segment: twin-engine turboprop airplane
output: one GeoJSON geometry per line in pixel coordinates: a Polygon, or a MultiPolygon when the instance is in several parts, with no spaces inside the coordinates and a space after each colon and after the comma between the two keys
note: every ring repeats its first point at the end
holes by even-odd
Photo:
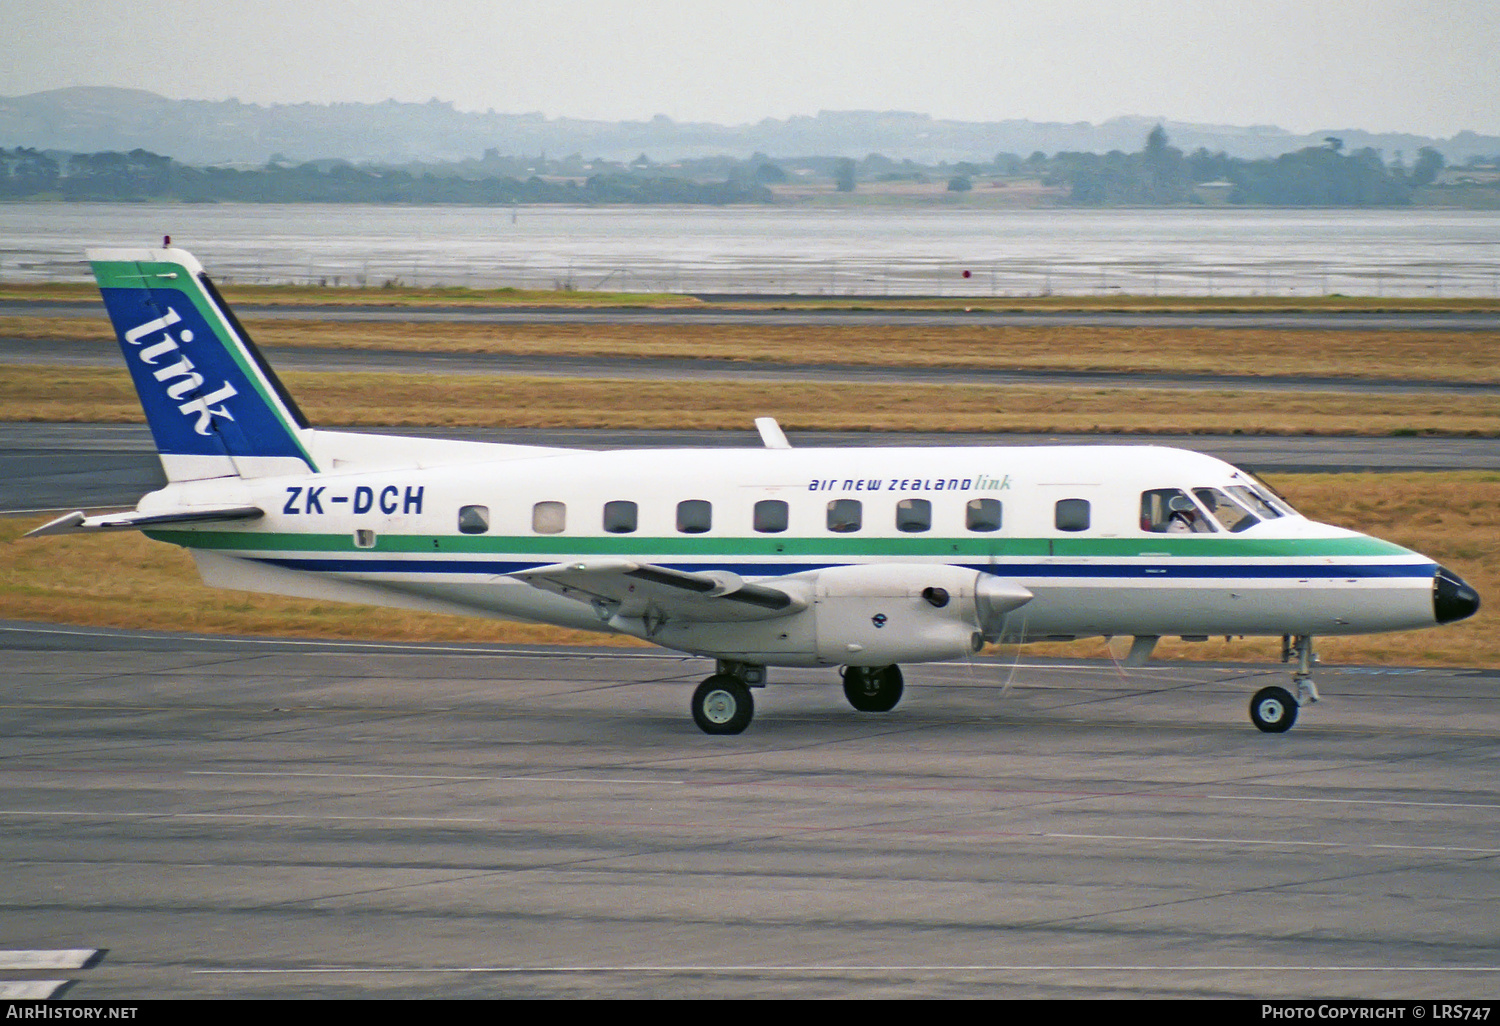
{"type": "Polygon", "coordinates": [[[744,731],[768,666],[841,667],[845,696],[858,711],[890,711],[903,694],[901,663],[964,658],[988,643],[1132,635],[1130,663],[1144,663],[1159,636],[1281,635],[1298,658],[1295,692],[1268,686],[1251,699],[1250,718],[1264,732],[1286,731],[1316,691],[1309,678],[1313,636],[1408,630],[1463,619],[1479,609],[1477,593],[1428,557],[1373,537],[1307,520],[1250,474],[1203,454],[1150,446],[791,449],[774,421],[760,420],[761,450],[589,451],[354,434],[312,429],[191,254],[169,248],[90,251],[90,258],[170,482],[125,513],[62,516],[31,534],[134,529],[189,550],[211,586],[536,622],[632,636],[718,661],[691,699],[693,719],[709,734],[744,731]]]}

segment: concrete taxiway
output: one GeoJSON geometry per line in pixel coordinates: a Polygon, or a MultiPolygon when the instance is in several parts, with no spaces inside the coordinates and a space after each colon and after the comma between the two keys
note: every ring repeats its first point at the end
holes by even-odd
{"type": "MultiPolygon", "coordinates": [[[[1283,310],[1234,311],[1022,310],[881,308],[887,297],[840,297],[840,302],[870,302],[870,308],[784,307],[786,303],[818,302],[818,297],[721,295],[699,297],[736,306],[637,308],[421,306],[233,304],[236,314],[244,318],[357,322],[520,324],[735,324],[799,326],[819,325],[1000,326],[1265,329],[1270,330],[1495,330],[1500,327],[1500,310],[1446,311],[1378,310],[1365,311],[1283,310]]],[[[75,301],[0,300],[0,316],[75,317],[105,315],[102,300],[75,301]]]]}
{"type": "Polygon", "coordinates": [[[1284,667],[1166,664],[1125,672],[1107,661],[943,664],[909,668],[907,699],[891,714],[858,714],[846,706],[832,671],[776,670],[745,735],[709,738],[690,723],[686,698],[707,662],[658,652],[275,641],[109,631],[1,622],[0,931],[10,949],[100,953],[61,968],[0,969],[0,986],[65,980],[67,998],[304,997],[1164,996],[1486,998],[1500,982],[1499,692],[1496,672],[1323,667],[1323,697],[1287,735],[1260,735],[1245,718],[1252,690],[1284,679],[1284,667]]]}

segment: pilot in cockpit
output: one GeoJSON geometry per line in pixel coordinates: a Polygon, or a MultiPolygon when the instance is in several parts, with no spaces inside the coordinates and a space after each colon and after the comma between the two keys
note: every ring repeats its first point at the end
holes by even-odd
{"type": "Polygon", "coordinates": [[[1203,533],[1211,530],[1206,523],[1202,522],[1198,513],[1192,502],[1184,495],[1179,494],[1168,500],[1170,513],[1165,526],[1166,533],[1203,533]]]}

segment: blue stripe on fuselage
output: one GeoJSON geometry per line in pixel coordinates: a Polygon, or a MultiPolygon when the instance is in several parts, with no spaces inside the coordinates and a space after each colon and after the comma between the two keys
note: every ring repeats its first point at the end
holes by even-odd
{"type": "MultiPolygon", "coordinates": [[[[1222,580],[1249,579],[1272,580],[1414,578],[1431,578],[1436,570],[1436,563],[1362,564],[1225,564],[1011,563],[953,563],[970,569],[1008,578],[1183,580],[1222,580]]],[[[287,569],[324,573],[393,574],[504,575],[561,562],[557,559],[537,561],[450,559],[426,557],[409,559],[359,558],[257,557],[241,557],[287,569]]],[[[784,576],[848,564],[844,563],[761,563],[741,564],[660,562],[653,564],[685,572],[727,570],[746,578],[784,576]]]]}

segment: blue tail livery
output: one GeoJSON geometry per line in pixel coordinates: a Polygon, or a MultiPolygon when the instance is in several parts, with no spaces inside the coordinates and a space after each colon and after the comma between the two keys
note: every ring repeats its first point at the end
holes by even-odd
{"type": "Polygon", "coordinates": [[[169,480],[180,481],[233,476],[254,478],[317,470],[302,437],[308,423],[193,256],[181,249],[100,250],[89,250],[89,258],[169,480]]]}

